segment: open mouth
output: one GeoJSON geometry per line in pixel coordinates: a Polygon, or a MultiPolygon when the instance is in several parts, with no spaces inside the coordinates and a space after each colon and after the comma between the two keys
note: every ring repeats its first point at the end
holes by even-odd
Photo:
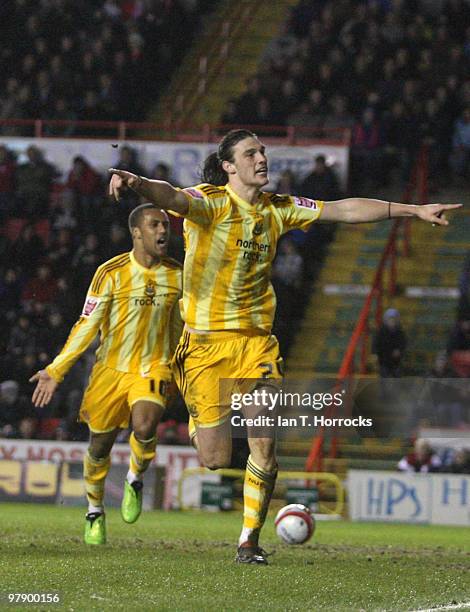
{"type": "Polygon", "coordinates": [[[268,170],[266,169],[268,168],[263,168],[258,170],[257,169],[256,174],[267,175],[268,170]]]}
{"type": "Polygon", "coordinates": [[[157,239],[157,244],[162,246],[166,244],[167,243],[167,239],[164,237],[157,239]]]}

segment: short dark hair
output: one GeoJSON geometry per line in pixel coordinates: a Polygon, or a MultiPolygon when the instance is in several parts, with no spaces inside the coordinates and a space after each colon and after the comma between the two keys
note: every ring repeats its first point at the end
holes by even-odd
{"type": "Polygon", "coordinates": [[[128,219],[128,223],[129,231],[132,233],[133,228],[139,227],[142,221],[144,214],[146,210],[150,210],[152,209],[160,211],[161,209],[156,205],[152,203],[145,203],[138,206],[132,210],[130,214],[128,219]]]}
{"type": "Polygon", "coordinates": [[[219,144],[217,151],[209,155],[205,161],[201,176],[202,181],[208,183],[219,186],[225,185],[228,181],[228,176],[222,166],[223,161],[233,162],[233,148],[239,142],[249,137],[257,138],[256,134],[246,129],[235,129],[228,132],[222,139],[219,144]]]}

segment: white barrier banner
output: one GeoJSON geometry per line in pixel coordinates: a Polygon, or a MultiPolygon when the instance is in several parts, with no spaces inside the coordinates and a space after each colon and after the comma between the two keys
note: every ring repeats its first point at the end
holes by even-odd
{"type": "MultiPolygon", "coordinates": [[[[58,463],[65,461],[69,462],[82,461],[87,450],[88,442],[58,441],[0,439],[0,460],[13,460],[44,461],[58,463]]],[[[187,446],[159,445],[155,465],[165,466],[170,462],[170,458],[181,456],[197,459],[197,451],[192,447],[187,446]]],[[[128,465],[130,453],[129,445],[124,443],[115,443],[112,449],[111,456],[113,465],[128,465]]],[[[198,461],[195,465],[199,465],[198,461]]]]}
{"type": "Polygon", "coordinates": [[[349,470],[348,476],[349,510],[351,519],[359,521],[378,521],[470,526],[470,475],[422,474],[396,473],[383,471],[349,470]]]}
{"type": "MultiPolygon", "coordinates": [[[[30,144],[40,148],[49,162],[53,163],[66,179],[74,157],[81,154],[98,171],[105,172],[119,161],[119,149],[112,147],[110,141],[90,139],[69,139],[43,138],[37,139],[5,137],[0,141],[18,153],[20,162],[26,161],[25,151],[30,144]]],[[[134,149],[140,164],[145,168],[148,175],[158,163],[163,162],[171,168],[172,180],[175,184],[185,187],[200,183],[200,172],[205,158],[216,149],[216,144],[142,141],[129,141],[125,143],[134,149]]],[[[265,190],[273,192],[281,174],[286,170],[291,170],[300,181],[313,169],[315,157],[320,154],[326,155],[327,163],[334,164],[342,188],[346,189],[349,154],[348,146],[340,145],[314,144],[307,146],[268,145],[268,155],[271,181],[265,190]]]]}
{"type": "MultiPolygon", "coordinates": [[[[87,442],[73,442],[69,441],[61,442],[52,441],[0,439],[0,487],[11,480],[11,471],[20,469],[20,462],[25,461],[44,465],[49,464],[59,464],[63,462],[82,462],[88,447],[87,442]]],[[[158,445],[156,458],[153,463],[158,466],[162,466],[166,469],[163,504],[165,509],[177,508],[177,483],[183,470],[190,467],[198,467],[200,463],[196,451],[193,447],[185,446],[158,445]]],[[[119,443],[114,445],[111,454],[111,461],[114,466],[128,465],[130,453],[129,445],[119,443]]]]}

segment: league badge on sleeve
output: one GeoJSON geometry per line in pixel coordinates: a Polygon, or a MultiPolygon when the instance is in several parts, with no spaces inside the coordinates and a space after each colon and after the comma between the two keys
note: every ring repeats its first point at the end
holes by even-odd
{"type": "Polygon", "coordinates": [[[91,316],[91,315],[94,311],[98,305],[100,301],[99,298],[88,296],[85,302],[82,313],[82,316],[87,317],[91,316]]]}
{"type": "Polygon", "coordinates": [[[305,197],[299,197],[295,196],[294,198],[294,202],[296,206],[307,208],[314,210],[317,210],[318,207],[316,201],[305,197]]]}

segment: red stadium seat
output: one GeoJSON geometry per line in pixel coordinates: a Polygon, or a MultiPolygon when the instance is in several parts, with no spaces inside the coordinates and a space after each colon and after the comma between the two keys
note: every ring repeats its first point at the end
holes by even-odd
{"type": "Polygon", "coordinates": [[[35,232],[43,241],[46,246],[50,245],[49,244],[50,238],[50,223],[48,219],[42,219],[35,223],[35,232]]]}
{"type": "Polygon", "coordinates": [[[38,430],[38,439],[54,439],[56,431],[60,424],[61,420],[58,418],[46,418],[40,420],[38,430]]]}
{"type": "Polygon", "coordinates": [[[24,226],[27,222],[27,219],[21,218],[11,218],[6,221],[5,228],[5,234],[8,239],[12,242],[16,241],[20,234],[24,226]]]}

